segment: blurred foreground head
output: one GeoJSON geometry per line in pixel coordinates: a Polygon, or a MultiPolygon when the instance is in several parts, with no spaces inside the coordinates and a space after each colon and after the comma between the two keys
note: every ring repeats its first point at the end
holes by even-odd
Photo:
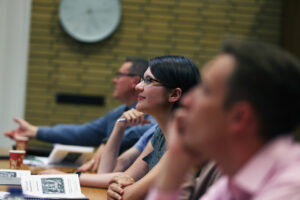
{"type": "Polygon", "coordinates": [[[300,119],[300,64],[297,59],[285,51],[275,46],[255,41],[251,41],[231,39],[224,42],[221,54],[229,54],[235,59],[235,66],[232,73],[228,78],[228,88],[224,103],[227,109],[239,101],[246,101],[250,103],[256,112],[259,119],[260,127],[259,132],[264,139],[269,140],[279,135],[285,134],[289,134],[298,126],[300,119]]]}

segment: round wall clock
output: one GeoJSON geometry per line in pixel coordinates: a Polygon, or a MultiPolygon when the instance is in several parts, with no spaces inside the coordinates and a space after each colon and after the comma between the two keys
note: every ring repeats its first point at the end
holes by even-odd
{"type": "Polygon", "coordinates": [[[102,40],[106,38],[113,33],[116,29],[120,22],[121,14],[121,5],[120,0],[61,0],[59,7],[59,19],[64,30],[73,38],[79,41],[89,43],[97,42],[102,40]]]}

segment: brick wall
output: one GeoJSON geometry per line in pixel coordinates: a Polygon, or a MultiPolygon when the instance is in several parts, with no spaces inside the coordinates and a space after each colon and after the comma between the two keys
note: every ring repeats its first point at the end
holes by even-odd
{"type": "Polygon", "coordinates": [[[35,124],[48,125],[58,123],[82,123],[93,119],[104,114],[119,103],[111,98],[113,87],[111,80],[126,56],[140,56],[148,58],[168,54],[184,55],[192,59],[199,67],[218,52],[220,41],[227,36],[235,36],[256,38],[279,45],[281,17],[281,0],[122,0],[122,17],[120,25],[114,34],[104,41],[93,44],[83,44],[72,39],[61,29],[58,19],[59,0],[33,0],[30,48],[27,90],[26,113],[26,119],[35,124]],[[56,104],[55,95],[59,92],[89,95],[103,95],[105,99],[105,106],[79,106],[56,104]]]}

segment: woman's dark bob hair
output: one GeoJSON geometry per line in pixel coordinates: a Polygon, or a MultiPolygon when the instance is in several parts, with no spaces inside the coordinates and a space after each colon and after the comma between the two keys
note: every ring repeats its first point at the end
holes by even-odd
{"type": "MultiPolygon", "coordinates": [[[[149,61],[149,65],[151,72],[158,81],[164,86],[169,89],[181,88],[183,96],[186,92],[200,82],[200,74],[198,69],[196,65],[189,59],[185,57],[181,56],[162,56],[154,58],[149,61]]],[[[174,106],[177,107],[177,105],[174,106]]]]}

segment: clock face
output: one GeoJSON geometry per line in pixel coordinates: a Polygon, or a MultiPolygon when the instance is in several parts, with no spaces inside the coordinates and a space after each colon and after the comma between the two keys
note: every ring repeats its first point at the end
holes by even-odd
{"type": "Polygon", "coordinates": [[[121,16],[121,7],[120,0],[61,0],[59,8],[59,17],[61,24],[63,28],[69,35],[75,39],[80,41],[89,43],[96,42],[100,41],[106,38],[114,32],[119,24],[121,16]]]}

